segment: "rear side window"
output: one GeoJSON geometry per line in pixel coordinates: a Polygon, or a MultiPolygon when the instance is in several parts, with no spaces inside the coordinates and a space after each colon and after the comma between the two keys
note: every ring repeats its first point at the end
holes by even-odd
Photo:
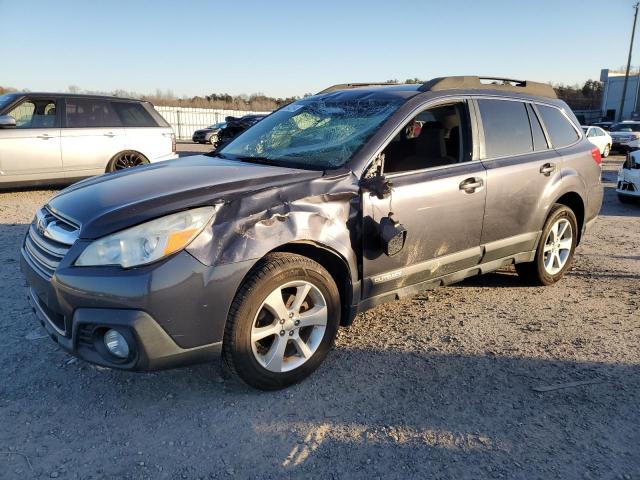
{"type": "Polygon", "coordinates": [[[108,101],[98,99],[72,98],[66,100],[66,126],[70,128],[85,128],[116,127],[121,126],[120,120],[108,101]]]}
{"type": "Polygon", "coordinates": [[[569,119],[557,108],[541,105],[536,105],[539,111],[548,133],[553,147],[558,148],[564,147],[575,143],[579,138],[578,134],[569,119]]]}
{"type": "Polygon", "coordinates": [[[484,133],[486,157],[491,158],[528,153],[533,151],[532,135],[526,105],[518,101],[478,99],[484,133]]]}
{"type": "Polygon", "coordinates": [[[531,104],[527,104],[527,109],[529,116],[532,134],[534,149],[534,151],[539,151],[546,150],[549,148],[539,120],[531,104]]]}
{"type": "Polygon", "coordinates": [[[118,115],[122,122],[122,125],[126,127],[156,127],[158,126],[152,117],[142,105],[138,103],[128,102],[113,102],[113,105],[118,115]]]}

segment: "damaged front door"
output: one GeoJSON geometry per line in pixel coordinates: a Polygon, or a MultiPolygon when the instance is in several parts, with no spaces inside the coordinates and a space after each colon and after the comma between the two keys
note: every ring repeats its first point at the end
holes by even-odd
{"type": "Polygon", "coordinates": [[[466,102],[458,102],[425,110],[412,119],[384,150],[381,172],[385,177],[378,182],[366,181],[362,189],[363,221],[363,298],[372,297],[407,286],[416,284],[477,265],[481,257],[480,245],[486,194],[486,172],[481,163],[472,159],[470,119],[466,102]],[[395,255],[385,254],[385,245],[381,237],[381,225],[388,224],[389,218],[406,229],[405,240],[401,250],[395,255]],[[384,189],[366,187],[378,183],[388,186],[384,189]]]}

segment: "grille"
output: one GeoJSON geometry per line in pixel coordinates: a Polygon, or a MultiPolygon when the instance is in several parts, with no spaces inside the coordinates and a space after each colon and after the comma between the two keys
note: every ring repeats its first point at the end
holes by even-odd
{"type": "Polygon", "coordinates": [[[78,227],[68,220],[54,214],[45,207],[38,211],[25,238],[24,248],[27,255],[39,272],[47,278],[51,278],[57,267],[77,238],[79,233],[78,227]]]}

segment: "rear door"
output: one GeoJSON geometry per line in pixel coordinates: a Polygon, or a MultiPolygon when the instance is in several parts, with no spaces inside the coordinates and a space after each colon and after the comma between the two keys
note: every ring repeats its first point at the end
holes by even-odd
{"type": "Polygon", "coordinates": [[[372,297],[402,287],[418,283],[477,265],[481,256],[480,243],[485,203],[486,172],[483,166],[473,154],[472,123],[467,101],[460,99],[429,107],[411,119],[385,148],[384,174],[392,184],[391,193],[387,198],[379,198],[373,192],[363,191],[363,274],[364,278],[363,297],[372,297]],[[382,251],[379,236],[379,226],[383,218],[391,213],[393,219],[403,225],[407,231],[405,246],[399,254],[389,257],[382,251]]]}
{"type": "Polygon", "coordinates": [[[148,108],[153,109],[151,105],[146,106],[139,102],[127,101],[113,101],[113,106],[120,118],[125,129],[125,141],[127,150],[133,150],[141,153],[150,161],[165,158],[172,155],[173,151],[173,140],[172,136],[173,132],[169,126],[161,126],[147,109],[148,108]]]}
{"type": "Polygon", "coordinates": [[[489,261],[534,249],[544,220],[543,216],[547,209],[545,192],[561,179],[560,157],[551,147],[535,106],[528,102],[517,99],[476,98],[482,137],[482,162],[487,171],[487,196],[484,223],[481,243],[485,245],[486,252],[483,261],[489,261]]]}
{"type": "Polygon", "coordinates": [[[2,181],[24,181],[42,179],[63,178],[61,158],[59,105],[59,100],[52,96],[27,96],[5,113],[16,119],[16,128],[0,128],[0,169],[2,181]]]}
{"type": "Polygon", "coordinates": [[[63,127],[61,133],[62,160],[65,173],[68,178],[87,176],[104,173],[109,161],[118,153],[124,149],[124,131],[119,118],[107,99],[87,97],[68,97],[65,101],[65,111],[63,127]]]}

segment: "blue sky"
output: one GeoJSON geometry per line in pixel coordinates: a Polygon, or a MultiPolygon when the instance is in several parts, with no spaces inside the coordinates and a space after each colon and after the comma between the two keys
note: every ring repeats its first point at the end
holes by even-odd
{"type": "MultiPolygon", "coordinates": [[[[149,94],[158,89],[171,89],[177,96],[227,92],[231,94],[260,92],[276,96],[298,95],[319,90],[331,84],[353,81],[379,81],[417,77],[426,79],[442,75],[477,74],[567,83],[581,83],[590,78],[599,79],[600,68],[616,68],[626,63],[634,2],[630,0],[490,0],[336,1],[332,0],[264,1],[240,0],[211,1],[113,0],[106,2],[76,1],[0,0],[0,85],[37,90],[64,91],[71,85],[100,92],[121,89],[149,94]]],[[[640,45],[636,45],[634,64],[640,63],[640,45]]]]}

